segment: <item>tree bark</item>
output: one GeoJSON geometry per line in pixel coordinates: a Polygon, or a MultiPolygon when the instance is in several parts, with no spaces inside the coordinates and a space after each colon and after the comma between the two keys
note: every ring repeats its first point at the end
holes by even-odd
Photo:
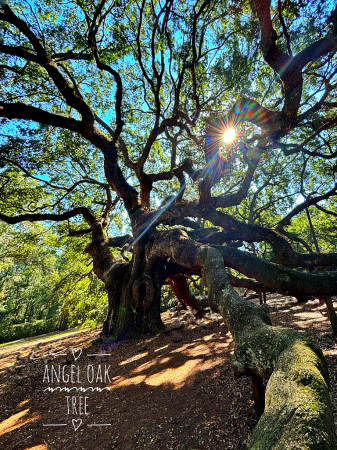
{"type": "Polygon", "coordinates": [[[337,318],[336,314],[331,297],[331,296],[326,295],[325,297],[324,295],[325,304],[326,302],[329,317],[332,329],[334,336],[337,336],[337,318]]]}
{"type": "Polygon", "coordinates": [[[103,326],[102,336],[111,340],[120,340],[132,336],[144,334],[149,332],[153,334],[163,331],[165,327],[161,320],[160,309],[161,288],[167,276],[166,263],[162,260],[157,260],[155,264],[147,264],[146,249],[147,238],[140,239],[133,247],[133,256],[131,262],[127,263],[115,259],[110,250],[111,245],[121,245],[125,244],[125,238],[114,240],[103,235],[103,224],[98,221],[93,226],[93,232],[92,243],[87,246],[86,250],[93,258],[93,269],[97,276],[104,282],[108,295],[108,314],[103,326]]]}
{"type": "Polygon", "coordinates": [[[189,306],[191,308],[197,311],[197,317],[202,318],[205,312],[200,306],[198,301],[193,294],[191,294],[185,275],[181,274],[175,274],[167,279],[170,285],[173,292],[179,301],[185,309],[189,306]]]}

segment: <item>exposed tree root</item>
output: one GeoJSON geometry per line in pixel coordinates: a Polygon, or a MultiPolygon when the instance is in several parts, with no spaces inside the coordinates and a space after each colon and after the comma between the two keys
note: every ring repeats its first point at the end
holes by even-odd
{"type": "Polygon", "coordinates": [[[234,372],[237,376],[248,375],[255,375],[269,380],[267,386],[264,412],[252,435],[250,446],[250,450],[287,450],[291,449],[312,450],[336,450],[337,440],[335,435],[331,401],[329,377],[324,357],[317,345],[304,335],[296,331],[272,326],[267,309],[264,305],[259,307],[243,298],[232,288],[225,270],[223,257],[217,249],[201,245],[189,239],[186,233],[178,231],[157,235],[151,253],[165,257],[169,257],[183,266],[201,270],[204,281],[209,290],[209,302],[212,309],[221,313],[229,328],[235,341],[235,347],[232,365],[234,372]]]}

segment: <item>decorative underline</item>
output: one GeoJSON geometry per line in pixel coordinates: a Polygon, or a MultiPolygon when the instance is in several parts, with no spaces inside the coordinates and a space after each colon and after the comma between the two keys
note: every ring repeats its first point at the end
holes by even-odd
{"type": "MultiPolygon", "coordinates": [[[[43,356],[67,356],[67,354],[55,353],[50,353],[46,355],[43,356]]],[[[111,356],[111,354],[104,354],[98,353],[100,354],[89,354],[86,356],[111,356]]]]}
{"type": "Polygon", "coordinates": [[[67,426],[67,424],[43,424],[43,426],[67,426]]]}
{"type": "MultiPolygon", "coordinates": [[[[66,426],[69,424],[43,424],[43,426],[66,426]]],[[[90,426],[111,426],[111,424],[88,424],[87,426],[89,427],[90,426]]]]}
{"type": "Polygon", "coordinates": [[[89,427],[90,426],[111,426],[111,424],[88,424],[87,426],[89,427]]]}

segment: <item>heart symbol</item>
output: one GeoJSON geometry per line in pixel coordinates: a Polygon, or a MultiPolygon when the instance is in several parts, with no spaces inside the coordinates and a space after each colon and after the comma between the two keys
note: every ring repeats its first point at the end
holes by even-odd
{"type": "Polygon", "coordinates": [[[72,423],[74,428],[74,432],[75,431],[80,427],[82,423],[82,419],[72,419],[72,423]]]}
{"type": "Polygon", "coordinates": [[[72,351],[74,358],[75,361],[80,357],[82,353],[82,349],[76,350],[77,349],[73,349],[72,351]]]}

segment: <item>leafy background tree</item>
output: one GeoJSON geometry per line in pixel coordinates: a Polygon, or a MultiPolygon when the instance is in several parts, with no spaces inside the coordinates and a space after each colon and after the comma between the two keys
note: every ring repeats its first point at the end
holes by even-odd
{"type": "Polygon", "coordinates": [[[14,229],[2,223],[0,275],[1,279],[1,337],[3,341],[11,340],[75,326],[89,326],[94,327],[103,322],[107,312],[107,299],[103,284],[95,276],[92,271],[90,258],[84,256],[82,248],[77,247],[78,242],[70,241],[58,237],[51,228],[38,224],[23,224],[14,229]]]}

